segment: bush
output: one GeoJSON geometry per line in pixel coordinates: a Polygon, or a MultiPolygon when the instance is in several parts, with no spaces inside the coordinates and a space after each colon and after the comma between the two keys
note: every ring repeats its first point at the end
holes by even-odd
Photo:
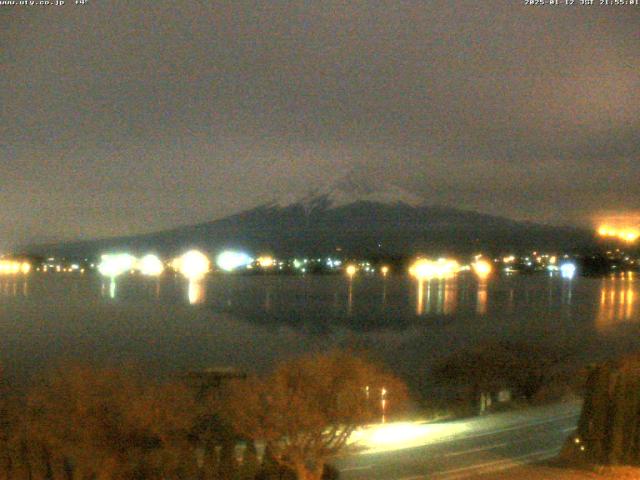
{"type": "Polygon", "coordinates": [[[459,389],[466,390],[467,400],[473,404],[482,392],[496,392],[504,388],[511,390],[514,397],[533,401],[543,388],[553,384],[563,357],[555,351],[537,344],[506,342],[502,341],[485,344],[478,347],[464,349],[447,358],[434,368],[434,377],[438,383],[450,387],[455,386],[459,389]]]}

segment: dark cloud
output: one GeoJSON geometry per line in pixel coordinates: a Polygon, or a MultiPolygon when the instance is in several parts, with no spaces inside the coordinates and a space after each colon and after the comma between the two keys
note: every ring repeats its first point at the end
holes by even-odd
{"type": "Polygon", "coordinates": [[[430,201],[527,219],[563,223],[587,222],[597,209],[639,211],[640,44],[637,26],[640,6],[534,7],[519,1],[313,2],[143,2],[92,0],[82,7],[0,7],[0,42],[2,71],[0,141],[0,244],[55,238],[73,238],[134,233],[216,218],[251,206],[277,192],[303,191],[312,182],[328,182],[357,163],[368,175],[383,176],[423,194],[430,201]]]}

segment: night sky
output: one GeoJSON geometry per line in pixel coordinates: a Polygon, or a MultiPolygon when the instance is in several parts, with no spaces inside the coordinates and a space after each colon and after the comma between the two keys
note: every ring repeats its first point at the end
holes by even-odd
{"type": "Polygon", "coordinates": [[[382,178],[422,195],[427,201],[523,219],[562,224],[588,224],[599,211],[640,212],[640,6],[525,6],[523,1],[309,2],[120,1],[90,0],[82,7],[69,0],[64,7],[0,7],[0,248],[22,243],[131,234],[221,218],[281,195],[306,192],[311,186],[330,183],[354,168],[364,177],[382,178]]]}

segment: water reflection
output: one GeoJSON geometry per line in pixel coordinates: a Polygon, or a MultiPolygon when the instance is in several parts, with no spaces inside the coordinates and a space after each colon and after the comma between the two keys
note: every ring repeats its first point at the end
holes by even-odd
{"type": "Polygon", "coordinates": [[[562,286],[561,294],[562,304],[569,306],[572,304],[573,293],[574,283],[571,279],[563,279],[562,286]]]}
{"type": "Polygon", "coordinates": [[[457,308],[458,286],[458,280],[454,277],[447,278],[436,278],[427,280],[417,279],[416,306],[416,314],[419,316],[427,314],[440,314],[449,315],[454,314],[457,308]]]}
{"type": "Polygon", "coordinates": [[[190,280],[188,283],[188,300],[191,305],[203,304],[206,299],[206,289],[205,282],[198,280],[190,280]]]}
{"type": "MultiPolygon", "coordinates": [[[[417,302],[416,303],[416,314],[419,316],[424,314],[424,287],[425,281],[421,280],[418,280],[417,302]]],[[[430,282],[427,283],[430,285],[430,282]]]]}
{"type": "Polygon", "coordinates": [[[508,297],[506,305],[506,311],[509,313],[513,313],[515,306],[515,291],[513,287],[511,287],[508,293],[508,297]]]}
{"type": "Polygon", "coordinates": [[[117,283],[115,278],[110,278],[108,282],[103,281],[101,284],[101,297],[107,297],[110,299],[115,299],[117,295],[117,283]]]}
{"type": "Polygon", "coordinates": [[[382,293],[382,305],[385,306],[387,302],[387,285],[386,274],[384,274],[383,286],[382,293]]]}
{"type": "Polygon", "coordinates": [[[631,273],[621,277],[611,277],[603,279],[601,284],[598,311],[596,318],[596,328],[602,330],[610,328],[623,322],[627,322],[636,320],[637,305],[638,298],[637,283],[631,273]]]}
{"type": "Polygon", "coordinates": [[[476,313],[479,315],[484,315],[487,313],[488,293],[488,283],[486,279],[479,279],[477,290],[476,309],[476,313]]]}
{"type": "Polygon", "coordinates": [[[444,281],[444,294],[442,314],[449,315],[454,314],[457,306],[457,299],[458,283],[456,279],[450,279],[444,281]]]}
{"type": "Polygon", "coordinates": [[[0,291],[3,296],[12,297],[29,297],[29,281],[26,279],[17,280],[16,278],[11,280],[7,280],[0,283],[0,291]]]}
{"type": "Polygon", "coordinates": [[[264,309],[266,312],[270,312],[272,304],[272,299],[271,301],[272,293],[272,289],[271,287],[267,287],[265,292],[264,309]]]}

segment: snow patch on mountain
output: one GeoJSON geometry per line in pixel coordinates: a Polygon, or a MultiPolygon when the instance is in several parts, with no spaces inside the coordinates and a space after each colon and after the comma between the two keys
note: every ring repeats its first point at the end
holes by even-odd
{"type": "Polygon", "coordinates": [[[389,205],[405,204],[414,207],[424,206],[425,202],[423,197],[393,184],[378,180],[354,175],[353,172],[333,183],[314,189],[303,195],[289,193],[282,195],[270,202],[272,206],[284,208],[294,205],[301,205],[308,209],[323,206],[330,208],[336,208],[359,202],[368,202],[389,205]]]}

